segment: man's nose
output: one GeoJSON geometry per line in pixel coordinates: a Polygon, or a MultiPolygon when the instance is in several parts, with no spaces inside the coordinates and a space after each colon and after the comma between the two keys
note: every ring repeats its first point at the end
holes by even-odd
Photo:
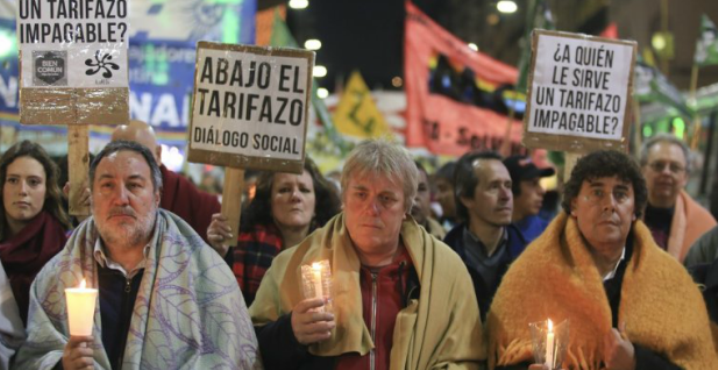
{"type": "Polygon", "coordinates": [[[129,203],[129,190],[124,186],[118,186],[116,191],[115,193],[114,202],[117,204],[121,205],[125,205],[129,203]]]}

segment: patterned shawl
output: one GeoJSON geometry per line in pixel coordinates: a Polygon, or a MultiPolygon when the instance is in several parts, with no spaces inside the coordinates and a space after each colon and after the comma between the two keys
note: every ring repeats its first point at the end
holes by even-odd
{"type": "MultiPolygon", "coordinates": [[[[159,210],[144,273],[135,304],[123,360],[123,369],[167,370],[174,369],[261,369],[257,340],[242,297],[231,271],[215,251],[207,247],[189,225],[170,212],[159,210]]],[[[94,245],[99,235],[93,219],[89,218],[76,230],[65,248],[41,270],[31,288],[28,339],[17,354],[16,365],[18,369],[51,369],[60,360],[69,336],[64,291],[65,287],[77,287],[84,276],[90,286],[98,286],[97,264],[92,255],[94,245]]],[[[97,301],[94,320],[94,369],[112,369],[101,342],[102,333],[99,305],[97,301]]]]}

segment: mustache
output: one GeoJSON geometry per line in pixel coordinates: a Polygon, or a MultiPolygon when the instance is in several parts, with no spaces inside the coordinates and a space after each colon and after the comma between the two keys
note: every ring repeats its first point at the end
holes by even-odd
{"type": "Polygon", "coordinates": [[[124,208],[114,208],[110,210],[108,217],[119,216],[125,215],[130,216],[134,218],[137,218],[135,211],[131,208],[126,208],[122,207],[124,208]]]}

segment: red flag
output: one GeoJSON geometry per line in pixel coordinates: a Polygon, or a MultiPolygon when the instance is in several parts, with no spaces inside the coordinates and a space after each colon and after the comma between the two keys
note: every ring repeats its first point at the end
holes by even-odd
{"type": "Polygon", "coordinates": [[[618,39],[618,30],[617,25],[615,22],[611,22],[601,33],[599,36],[602,37],[612,39],[618,39]]]}
{"type": "MultiPolygon", "coordinates": [[[[438,25],[411,3],[406,1],[407,15],[405,29],[405,87],[407,99],[406,144],[410,147],[424,147],[433,153],[458,156],[472,149],[499,149],[504,139],[508,117],[488,108],[493,104],[487,100],[495,89],[503,85],[514,85],[518,77],[517,69],[471,49],[463,42],[438,25]]],[[[520,121],[514,119],[511,140],[515,149],[520,148],[522,127],[520,121]]]]}

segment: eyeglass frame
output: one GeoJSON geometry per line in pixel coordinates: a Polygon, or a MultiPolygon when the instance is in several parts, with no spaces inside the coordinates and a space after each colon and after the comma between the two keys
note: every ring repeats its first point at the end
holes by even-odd
{"type": "Polygon", "coordinates": [[[687,172],[687,168],[678,164],[675,162],[664,161],[662,160],[658,160],[647,164],[650,169],[657,173],[660,173],[664,171],[667,166],[671,173],[677,175],[687,172]]]}

